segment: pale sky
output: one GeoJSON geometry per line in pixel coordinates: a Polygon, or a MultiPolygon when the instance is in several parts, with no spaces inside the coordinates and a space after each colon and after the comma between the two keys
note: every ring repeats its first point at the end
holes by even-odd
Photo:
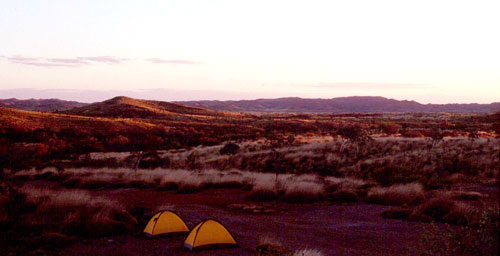
{"type": "Polygon", "coordinates": [[[293,96],[312,98],[327,98],[360,95],[416,100],[422,103],[488,103],[500,100],[500,1],[421,0],[417,1],[394,0],[342,1],[255,1],[217,0],[195,1],[139,0],[129,1],[81,0],[0,0],[0,91],[27,88],[37,89],[25,98],[36,97],[39,90],[56,90],[128,91],[160,89],[178,93],[184,97],[172,95],[167,100],[186,100],[186,93],[194,92],[193,99],[246,99],[293,96]]]}

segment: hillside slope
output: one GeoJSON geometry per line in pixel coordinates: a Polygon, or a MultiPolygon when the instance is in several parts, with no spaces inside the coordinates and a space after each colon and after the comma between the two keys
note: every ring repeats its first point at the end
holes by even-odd
{"type": "Polygon", "coordinates": [[[35,111],[44,112],[49,112],[62,111],[78,107],[82,107],[89,104],[72,101],[68,101],[57,99],[34,99],[22,100],[14,98],[9,99],[0,99],[0,107],[10,108],[15,109],[35,111]]]}
{"type": "MultiPolygon", "coordinates": [[[[0,143],[2,147],[12,143],[40,143],[44,144],[62,140],[65,148],[69,146],[68,152],[91,151],[127,151],[142,150],[150,148],[160,149],[202,145],[209,145],[221,143],[229,138],[238,139],[255,137],[257,133],[262,131],[259,128],[243,124],[238,124],[231,118],[190,120],[177,120],[107,117],[100,117],[38,112],[4,108],[0,107],[0,143]]],[[[117,113],[125,113],[125,110],[116,109],[117,113]]],[[[183,119],[181,115],[176,119],[183,119]]]]}
{"type": "Polygon", "coordinates": [[[326,113],[347,113],[352,112],[369,113],[412,112],[443,112],[466,113],[484,113],[500,111],[500,102],[488,104],[422,104],[415,101],[409,101],[405,100],[401,101],[382,97],[360,96],[344,97],[328,99],[307,99],[294,97],[290,98],[265,99],[232,101],[183,101],[177,102],[186,105],[204,108],[220,111],[247,112],[293,112],[326,113]]]}
{"type": "Polygon", "coordinates": [[[67,114],[84,116],[107,117],[138,118],[164,120],[181,120],[212,119],[217,117],[234,116],[237,114],[227,113],[199,108],[200,107],[187,106],[175,103],[147,100],[141,100],[120,96],[101,102],[95,103],[82,107],[64,111],[67,114]]]}

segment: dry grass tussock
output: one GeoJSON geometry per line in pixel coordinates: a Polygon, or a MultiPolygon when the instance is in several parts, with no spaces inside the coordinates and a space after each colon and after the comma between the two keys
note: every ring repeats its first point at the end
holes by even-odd
{"type": "Polygon", "coordinates": [[[269,201],[274,200],[281,196],[284,201],[291,203],[309,203],[318,201],[324,196],[325,192],[324,184],[317,175],[279,175],[277,180],[275,174],[257,174],[261,177],[256,178],[257,175],[254,174],[253,184],[253,188],[249,196],[249,199],[255,201],[269,201]]]}
{"type": "Polygon", "coordinates": [[[289,255],[289,250],[286,248],[282,246],[281,241],[274,236],[268,235],[259,238],[259,245],[255,248],[256,252],[256,255],[261,256],[274,256],[289,255]]]}
{"type": "Polygon", "coordinates": [[[367,185],[367,182],[363,180],[349,177],[341,177],[343,178],[337,177],[326,177],[325,180],[329,190],[349,190],[358,189],[367,185]]]}
{"type": "Polygon", "coordinates": [[[266,235],[259,237],[259,245],[265,245],[263,244],[271,245],[282,246],[282,244],[280,240],[275,236],[269,234],[267,235],[266,235]]]}
{"type": "Polygon", "coordinates": [[[419,221],[428,222],[433,222],[433,221],[446,223],[450,224],[461,225],[467,225],[474,219],[474,215],[477,213],[477,209],[465,203],[453,201],[452,199],[446,198],[434,198],[417,206],[412,209],[409,216],[410,219],[419,221]]]}
{"type": "MultiPolygon", "coordinates": [[[[267,201],[276,199],[281,194],[285,201],[293,203],[304,203],[317,201],[325,195],[325,181],[317,175],[307,174],[302,175],[280,174],[277,181],[274,173],[260,173],[247,171],[233,170],[223,171],[211,169],[205,170],[183,170],[161,169],[147,170],[141,169],[136,171],[132,169],[122,168],[113,169],[105,168],[92,170],[92,169],[81,168],[79,169],[70,169],[60,172],[52,170],[42,170],[41,173],[50,172],[53,177],[60,175],[63,180],[62,184],[67,187],[91,189],[128,187],[151,188],[170,190],[176,190],[180,193],[192,193],[208,188],[252,188],[250,198],[257,201],[267,201]]],[[[347,178],[342,179],[328,178],[329,182],[335,182],[338,186],[347,188],[356,187],[365,184],[361,181],[347,178]]],[[[15,173],[22,176],[40,174],[38,171],[31,170],[15,173]]]]}
{"type": "Polygon", "coordinates": [[[321,256],[325,255],[320,251],[315,249],[310,249],[304,248],[306,249],[300,249],[296,251],[291,255],[293,256],[321,256]]]}
{"type": "Polygon", "coordinates": [[[286,202],[293,203],[306,203],[315,202],[319,200],[323,197],[325,191],[324,189],[324,185],[314,181],[306,180],[302,180],[292,180],[285,183],[285,192],[283,198],[286,202]]]}
{"type": "Polygon", "coordinates": [[[471,201],[480,200],[485,198],[487,197],[483,194],[479,192],[473,191],[466,191],[455,190],[451,191],[437,191],[434,193],[435,197],[442,198],[465,201],[471,201]]]}
{"type": "Polygon", "coordinates": [[[136,219],[127,212],[125,206],[117,202],[107,198],[92,196],[88,192],[80,190],[55,190],[34,188],[24,186],[19,191],[26,196],[26,202],[35,206],[35,209],[24,218],[30,225],[35,226],[39,225],[47,227],[55,232],[73,235],[88,236],[94,236],[111,235],[120,233],[134,229],[137,224],[136,219]]]}
{"type": "Polygon", "coordinates": [[[367,193],[367,189],[373,185],[363,180],[350,177],[326,177],[325,180],[325,184],[327,196],[328,200],[333,202],[340,203],[353,203],[358,201],[360,197],[364,197],[367,193]]]}
{"type": "Polygon", "coordinates": [[[408,184],[403,184],[395,185],[388,187],[375,187],[370,189],[367,196],[368,201],[372,203],[388,205],[396,205],[405,206],[413,205],[417,204],[421,202],[425,199],[425,192],[423,186],[419,183],[410,183],[408,184]]]}
{"type": "Polygon", "coordinates": [[[467,225],[475,221],[477,215],[482,207],[476,207],[464,201],[458,201],[451,196],[450,193],[444,192],[437,193],[434,193],[433,197],[416,205],[406,208],[395,208],[386,210],[382,213],[382,217],[388,218],[403,219],[425,222],[439,222],[457,225],[467,225]]]}
{"type": "Polygon", "coordinates": [[[280,193],[280,183],[273,180],[269,180],[265,181],[262,181],[258,183],[254,184],[251,192],[248,197],[249,200],[254,201],[272,201],[278,198],[278,196],[280,193]]]}
{"type": "MultiPolygon", "coordinates": [[[[315,173],[327,176],[334,176],[355,177],[363,179],[373,179],[385,186],[402,183],[407,183],[418,181],[427,187],[439,187],[445,185],[470,182],[471,180],[498,179],[499,153],[498,139],[479,139],[473,142],[466,138],[447,139],[436,144],[430,139],[391,138],[376,138],[365,143],[361,146],[356,143],[349,143],[341,150],[342,140],[336,140],[321,142],[310,142],[306,144],[294,144],[276,148],[273,154],[268,143],[243,142],[239,143],[240,150],[235,155],[227,155],[219,153],[223,145],[193,147],[192,149],[158,151],[151,155],[143,158],[139,167],[151,169],[159,167],[169,169],[206,170],[208,169],[227,170],[235,169],[258,172],[271,172],[269,165],[279,166],[281,172],[306,174],[315,173]],[[440,170],[440,175],[436,175],[436,170],[440,170]]],[[[111,167],[133,167],[136,162],[138,156],[130,153],[90,153],[90,160],[94,161],[101,160],[104,165],[108,159],[111,167]]],[[[78,165],[66,163],[61,166],[78,166],[88,164],[84,158],[78,165]]]]}
{"type": "Polygon", "coordinates": [[[366,190],[371,184],[359,179],[347,177],[342,178],[332,177],[322,177],[315,174],[304,174],[300,175],[284,174],[264,173],[237,170],[235,169],[222,171],[213,169],[197,170],[173,169],[142,169],[136,170],[128,168],[103,168],[99,169],[73,168],[62,171],[58,171],[54,169],[45,169],[40,171],[32,170],[23,171],[13,174],[19,177],[27,177],[49,173],[51,178],[62,180],[62,185],[68,188],[99,189],[130,188],[153,188],[163,190],[173,190],[179,193],[194,193],[209,188],[237,188],[251,191],[248,198],[253,201],[271,201],[280,198],[289,203],[308,203],[315,202],[327,197],[332,201],[339,202],[357,202],[358,198],[366,195],[366,190]]]}
{"type": "Polygon", "coordinates": [[[271,152],[267,146],[263,144],[252,145],[241,143],[239,153],[231,156],[222,156],[218,152],[220,146],[197,148],[182,152],[173,151],[162,155],[170,160],[171,168],[188,168],[192,166],[196,169],[229,169],[234,168],[244,170],[267,172],[269,169],[267,164],[269,160],[276,161],[285,172],[314,173],[321,173],[325,175],[346,176],[358,175],[359,166],[366,171],[358,178],[365,178],[365,174],[376,177],[381,168],[391,165],[406,167],[400,170],[396,168],[390,175],[381,175],[380,178],[389,185],[397,183],[407,183],[417,180],[421,182],[429,182],[433,185],[449,182],[446,178],[457,173],[475,177],[479,174],[485,177],[497,177],[499,161],[497,156],[499,151],[498,139],[486,140],[482,139],[476,140],[473,144],[466,138],[460,138],[442,141],[437,145],[433,145],[434,141],[422,139],[394,138],[389,139],[383,138],[377,138],[365,144],[361,147],[355,143],[349,143],[344,150],[340,152],[341,140],[336,140],[325,142],[313,142],[302,145],[289,145],[276,149],[280,156],[275,159],[268,158],[271,152]],[[443,177],[439,180],[432,179],[435,169],[445,170],[443,177]],[[190,158],[196,159],[196,165],[190,164],[190,158]]]}
{"type": "Polygon", "coordinates": [[[274,236],[268,235],[267,236],[263,236],[259,238],[259,244],[256,249],[256,255],[262,256],[266,255],[267,256],[286,256],[284,255],[291,256],[323,256],[324,254],[320,251],[316,249],[304,248],[293,251],[283,246],[280,240],[274,236]]]}
{"type": "MultiPolygon", "coordinates": [[[[119,168],[115,169],[105,168],[92,170],[90,169],[83,168],[79,169],[69,169],[55,175],[64,176],[65,180],[61,183],[66,187],[91,189],[104,188],[134,187],[139,188],[154,188],[170,190],[177,190],[180,192],[187,192],[187,190],[199,191],[200,189],[212,187],[232,187],[236,188],[248,185],[255,179],[253,174],[249,172],[233,171],[203,170],[196,171],[192,170],[186,170],[158,169],[150,170],[140,169],[136,171],[129,168],[119,168]]],[[[27,175],[26,171],[18,175],[27,175]]]]}

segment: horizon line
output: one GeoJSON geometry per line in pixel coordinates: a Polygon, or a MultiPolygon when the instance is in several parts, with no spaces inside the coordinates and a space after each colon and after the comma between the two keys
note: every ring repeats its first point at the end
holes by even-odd
{"type": "Polygon", "coordinates": [[[267,100],[283,99],[292,98],[308,100],[327,100],[343,98],[364,97],[376,98],[377,97],[392,100],[414,102],[424,105],[442,105],[465,104],[472,104],[487,105],[500,103],[500,101],[492,101],[484,103],[477,102],[456,102],[436,103],[432,102],[424,103],[418,100],[405,97],[400,97],[377,95],[340,95],[336,97],[303,97],[296,95],[257,96],[252,98],[240,97],[243,95],[247,95],[247,93],[243,92],[208,90],[179,90],[164,88],[138,89],[119,90],[71,89],[39,89],[26,87],[24,88],[0,89],[0,99],[5,100],[9,99],[26,100],[42,100],[55,99],[90,104],[105,101],[117,97],[128,97],[136,99],[172,102],[214,101],[224,102],[233,101],[244,101],[267,100]],[[220,93],[233,94],[233,97],[222,99],[205,98],[195,95],[202,93],[220,93]],[[155,94],[148,95],[146,94],[159,91],[169,92],[168,96],[155,94]],[[172,93],[178,93],[182,99],[165,99],[172,96],[172,93]],[[35,96],[36,92],[46,95],[35,96]],[[138,93],[144,95],[133,95],[138,93]],[[188,94],[192,94],[191,98],[188,94]]]}
{"type": "Polygon", "coordinates": [[[422,103],[418,101],[405,99],[403,100],[396,99],[383,96],[356,96],[358,95],[336,97],[330,98],[306,98],[295,96],[284,97],[268,98],[242,99],[220,100],[161,100],[142,98],[136,98],[128,96],[121,95],[117,95],[110,98],[100,101],[86,102],[68,99],[54,98],[35,98],[31,97],[23,98],[12,97],[8,98],[0,98],[0,100],[58,100],[72,102],[87,104],[91,104],[98,103],[109,100],[119,97],[125,97],[134,99],[139,100],[167,102],[179,103],[188,102],[202,102],[206,101],[229,102],[248,101],[267,100],[290,99],[294,98],[298,99],[307,100],[329,100],[343,98],[383,98],[389,100],[394,100],[402,102],[414,102],[423,105],[483,105],[500,104],[500,101],[496,101],[488,103],[479,103],[475,102],[471,103],[458,103],[454,102],[450,103],[422,103]]]}

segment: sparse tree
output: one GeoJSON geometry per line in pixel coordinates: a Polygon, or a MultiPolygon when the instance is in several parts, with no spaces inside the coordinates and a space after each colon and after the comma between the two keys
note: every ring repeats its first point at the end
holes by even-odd
{"type": "MultiPolygon", "coordinates": [[[[444,136],[443,131],[442,133],[441,129],[436,127],[432,129],[429,135],[432,140],[432,148],[430,149],[433,149],[435,145],[439,143],[439,142],[443,140],[444,136]]],[[[443,146],[444,148],[444,145],[443,146]]]]}
{"type": "Polygon", "coordinates": [[[230,142],[226,144],[225,144],[223,148],[220,149],[220,154],[232,155],[237,154],[240,148],[237,144],[230,142]]]}
{"type": "MultiPolygon", "coordinates": [[[[335,137],[339,136],[344,139],[344,140],[340,148],[340,152],[343,152],[348,143],[357,143],[366,141],[372,138],[360,127],[356,125],[352,126],[344,126],[340,127],[332,132],[332,136],[335,137]]],[[[359,147],[358,150],[359,152],[359,147]]]]}
{"type": "Polygon", "coordinates": [[[470,127],[472,128],[469,128],[468,137],[471,142],[471,146],[472,146],[474,142],[478,137],[479,139],[479,134],[478,130],[474,127],[470,127]]]}
{"type": "Polygon", "coordinates": [[[292,145],[295,141],[295,137],[291,134],[287,137],[286,141],[288,145],[292,145]]]}
{"type": "Polygon", "coordinates": [[[388,135],[392,135],[396,133],[401,127],[401,126],[391,122],[387,122],[380,125],[380,127],[381,131],[388,135]]]}

